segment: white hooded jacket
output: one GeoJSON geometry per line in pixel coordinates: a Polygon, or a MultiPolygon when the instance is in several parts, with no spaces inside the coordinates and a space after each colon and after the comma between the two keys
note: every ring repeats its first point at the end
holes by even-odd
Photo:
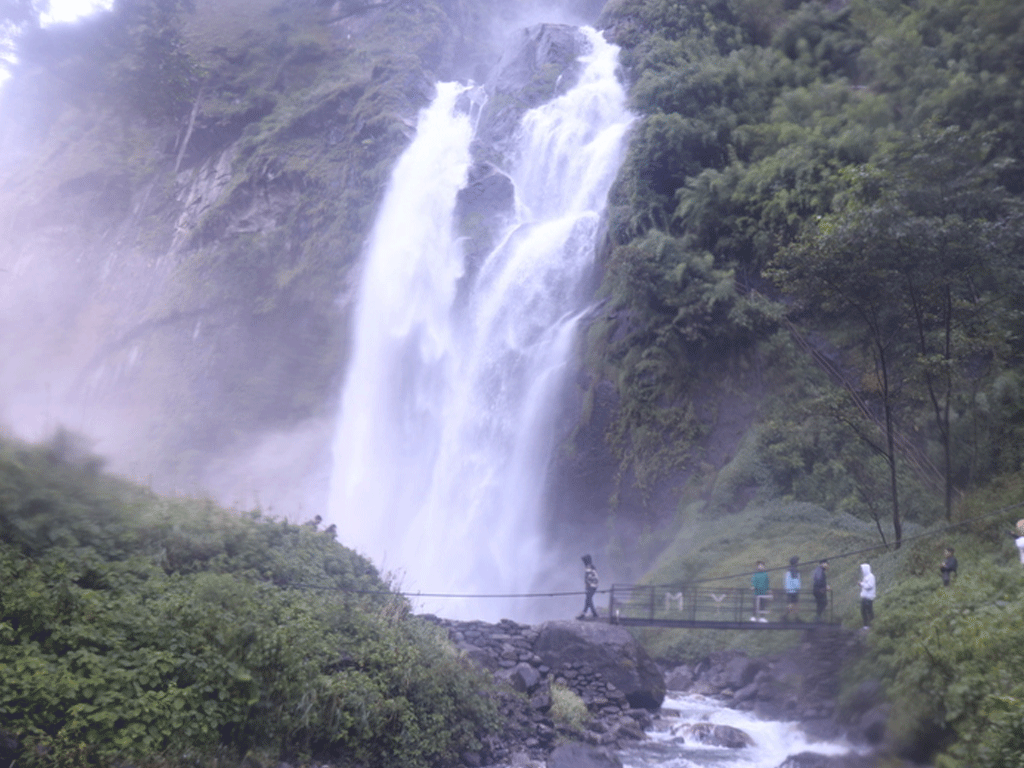
{"type": "Polygon", "coordinates": [[[871,571],[870,565],[865,563],[860,566],[862,573],[862,577],[859,583],[860,589],[860,598],[874,600],[876,595],[876,582],[875,577],[871,571]]]}

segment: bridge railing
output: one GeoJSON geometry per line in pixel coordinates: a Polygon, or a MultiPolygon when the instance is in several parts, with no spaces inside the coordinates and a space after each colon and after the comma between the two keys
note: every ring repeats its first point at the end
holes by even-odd
{"type": "MultiPolygon", "coordinates": [[[[767,596],[756,597],[750,588],[644,585],[613,584],[609,594],[609,615],[612,623],[621,619],[649,621],[680,621],[709,623],[738,622],[758,622],[773,623],[783,621],[787,610],[786,596],[782,590],[774,590],[767,596]]],[[[809,592],[800,592],[800,600],[806,621],[814,614],[814,600],[809,592]]],[[[827,621],[831,621],[831,604],[827,621]]]]}

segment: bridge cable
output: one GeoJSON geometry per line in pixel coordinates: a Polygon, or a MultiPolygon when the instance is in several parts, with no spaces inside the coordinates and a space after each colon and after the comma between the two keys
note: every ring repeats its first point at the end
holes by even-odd
{"type": "MultiPolygon", "coordinates": [[[[360,590],[300,583],[295,583],[287,586],[298,588],[331,591],[348,594],[371,595],[389,595],[413,598],[490,599],[499,599],[522,598],[527,599],[578,596],[586,594],[584,590],[551,592],[479,594],[457,593],[400,592],[383,590],[360,590]]],[[[959,527],[1004,514],[1009,511],[1024,507],[1024,501],[1005,507],[913,536],[903,538],[900,545],[941,534],[959,527]]],[[[751,575],[757,571],[748,571],[717,577],[711,577],[685,582],[662,584],[642,585],[644,589],[659,588],[674,588],[727,580],[738,580],[751,575]]],[[[893,545],[885,543],[806,561],[808,563],[837,560],[882,549],[890,549],[893,545]]],[[[788,570],[789,566],[781,566],[766,569],[766,572],[788,570]]],[[[612,589],[598,589],[595,594],[609,594],[612,589]]]]}

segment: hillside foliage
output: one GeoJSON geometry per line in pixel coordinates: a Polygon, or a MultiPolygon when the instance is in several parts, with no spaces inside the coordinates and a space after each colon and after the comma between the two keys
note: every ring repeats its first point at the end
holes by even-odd
{"type": "Polygon", "coordinates": [[[105,475],[65,432],[43,447],[4,441],[0,447],[0,718],[4,734],[19,741],[18,766],[83,766],[121,764],[213,765],[218,756],[237,759],[248,752],[272,760],[328,759],[340,765],[424,767],[451,764],[497,727],[496,704],[486,694],[488,678],[459,659],[438,629],[411,616],[408,605],[366,559],[336,543],[333,531],[319,531],[314,523],[295,525],[251,512],[228,511],[203,500],[166,499],[105,475]]]}
{"type": "Polygon", "coordinates": [[[715,406],[693,409],[694,398],[708,400],[709,377],[757,391],[762,457],[776,492],[884,522],[888,536],[899,543],[903,516],[923,522],[946,516],[964,491],[1021,467],[1024,413],[1019,384],[1024,364],[1019,310],[1024,304],[1023,132],[1019,86],[1024,66],[1024,9],[1007,0],[931,0],[827,3],[772,0],[612,0],[601,20],[622,48],[634,109],[643,116],[613,194],[603,319],[591,339],[591,357],[618,389],[623,404],[609,434],[622,459],[639,478],[662,476],[696,466],[720,415],[715,406]]]}
{"type": "MultiPolygon", "coordinates": [[[[894,749],[907,757],[942,768],[969,765],[981,768],[1008,768],[1019,765],[1024,749],[1023,726],[1024,687],[1016,670],[1022,661],[1019,641],[1021,616],[1024,605],[1024,581],[1005,520],[995,519],[957,532],[960,571],[950,587],[942,587],[938,575],[938,550],[934,542],[915,546],[904,558],[876,604],[877,610],[864,659],[850,674],[852,692],[858,679],[883,680],[891,706],[887,736],[894,749]]],[[[1012,485],[1019,494],[1019,479],[1012,485]]]]}
{"type": "MultiPolygon", "coordinates": [[[[780,552],[818,556],[879,545],[880,599],[864,665],[850,680],[883,679],[892,709],[891,746],[903,756],[942,765],[1019,766],[1021,694],[1013,670],[1020,581],[1003,531],[951,529],[971,572],[950,590],[937,589],[938,544],[911,543],[907,552],[893,548],[995,508],[1019,506],[1024,430],[1024,347],[1020,313],[1024,303],[1024,139],[1020,90],[1024,69],[1024,6],[1005,0],[915,0],[823,2],[792,0],[611,0],[600,22],[619,45],[639,122],[612,197],[602,311],[589,336],[588,359],[622,399],[608,435],[624,471],[648,488],[685,478],[650,578],[664,584],[745,571],[759,558],[781,567],[780,552]],[[747,428],[723,450],[724,434],[745,418],[747,428]],[[856,546],[844,540],[846,528],[858,531],[856,546]]],[[[839,613],[858,626],[854,564],[835,580],[839,613]]],[[[656,638],[662,652],[692,658],[719,638],[656,638]]]]}

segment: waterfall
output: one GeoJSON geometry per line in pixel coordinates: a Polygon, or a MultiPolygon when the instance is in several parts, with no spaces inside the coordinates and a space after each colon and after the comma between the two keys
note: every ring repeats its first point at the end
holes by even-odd
{"type": "MultiPolygon", "coordinates": [[[[455,197],[466,182],[470,162],[471,120],[455,108],[463,86],[442,83],[432,104],[420,115],[415,138],[396,166],[369,242],[354,323],[354,334],[335,438],[329,516],[338,526],[340,541],[368,556],[407,593],[511,594],[529,591],[548,558],[543,535],[543,494],[554,441],[554,418],[584,303],[582,287],[591,270],[605,200],[621,159],[630,118],[616,74],[617,50],[593,30],[583,29],[590,42],[578,84],[562,96],[524,114],[508,171],[515,188],[515,214],[499,243],[473,273],[467,272],[454,228],[455,197]]],[[[464,619],[528,618],[525,604],[478,599],[459,601],[424,598],[417,608],[464,619]]]]}

